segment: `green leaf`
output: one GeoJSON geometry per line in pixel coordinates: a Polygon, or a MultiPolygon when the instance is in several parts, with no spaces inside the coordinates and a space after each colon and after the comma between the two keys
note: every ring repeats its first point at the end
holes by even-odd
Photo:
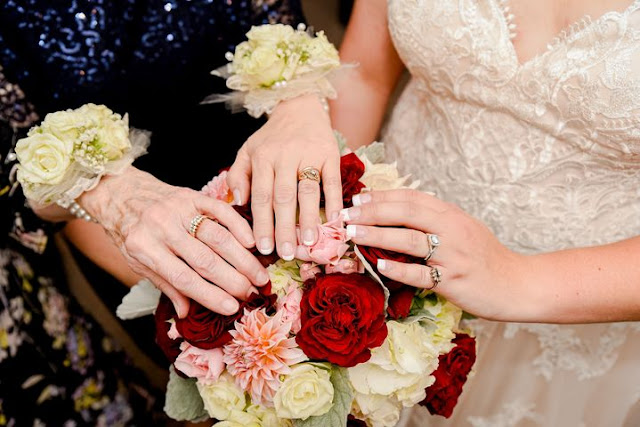
{"type": "Polygon", "coordinates": [[[361,146],[356,150],[356,154],[359,156],[363,155],[367,157],[370,162],[375,164],[378,163],[382,163],[386,158],[384,144],[380,142],[374,142],[366,146],[361,146]]]}
{"type": "Polygon", "coordinates": [[[320,416],[310,417],[305,420],[293,420],[294,427],[321,427],[346,426],[347,422],[347,418],[351,410],[353,399],[354,398],[346,369],[338,367],[334,367],[331,374],[331,381],[334,387],[333,407],[325,414],[320,416]]]}
{"type": "Polygon", "coordinates": [[[169,380],[167,387],[166,400],[164,410],[169,417],[178,421],[193,421],[205,418],[210,418],[204,408],[204,404],[197,389],[196,383],[196,379],[185,379],[176,374],[174,367],[171,365],[169,380]]]}

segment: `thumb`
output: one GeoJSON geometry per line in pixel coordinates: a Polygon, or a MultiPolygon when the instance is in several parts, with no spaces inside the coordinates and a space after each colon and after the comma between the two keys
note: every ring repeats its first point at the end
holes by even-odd
{"type": "Polygon", "coordinates": [[[235,161],[229,170],[227,176],[227,183],[230,189],[232,190],[234,198],[234,205],[244,205],[248,203],[250,192],[251,175],[252,173],[251,160],[247,152],[243,147],[238,153],[235,161]]]}

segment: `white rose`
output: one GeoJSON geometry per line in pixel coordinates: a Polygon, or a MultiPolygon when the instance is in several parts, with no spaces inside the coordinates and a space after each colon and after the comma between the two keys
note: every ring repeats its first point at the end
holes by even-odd
{"type": "Polygon", "coordinates": [[[329,41],[323,32],[319,32],[316,36],[308,41],[305,47],[306,51],[308,52],[310,65],[328,69],[340,67],[340,60],[338,52],[334,45],[329,41]]]}
{"type": "Polygon", "coordinates": [[[368,425],[372,427],[391,427],[396,426],[400,418],[400,411],[402,406],[395,399],[380,395],[362,394],[356,392],[354,396],[353,409],[354,414],[357,418],[366,420],[368,425]]]}
{"type": "Polygon", "coordinates": [[[20,164],[18,174],[18,178],[22,184],[26,183],[47,184],[53,185],[61,182],[71,163],[71,156],[73,149],[73,142],[60,140],[52,134],[44,133],[36,133],[26,138],[22,139],[17,143],[15,151],[20,164]]]}
{"type": "Polygon", "coordinates": [[[289,419],[282,419],[278,417],[274,409],[259,405],[250,405],[246,410],[247,413],[257,416],[260,420],[263,427],[293,427],[293,422],[289,419]]]}
{"type": "Polygon", "coordinates": [[[294,29],[290,26],[282,24],[271,24],[269,25],[253,26],[247,34],[246,33],[248,39],[252,44],[263,45],[270,45],[274,46],[282,42],[287,42],[295,33],[294,29]]]}
{"type": "Polygon", "coordinates": [[[125,152],[131,148],[131,145],[129,137],[129,129],[126,120],[106,120],[99,129],[97,134],[99,147],[109,160],[116,160],[122,157],[125,152]]]}
{"type": "Polygon", "coordinates": [[[120,115],[116,114],[110,109],[104,105],[99,105],[88,103],[75,110],[75,112],[86,120],[90,121],[90,124],[95,127],[100,127],[104,121],[112,119],[119,119],[122,117],[120,115]]]}
{"type": "Polygon", "coordinates": [[[84,117],[71,110],[48,113],[40,127],[43,133],[49,133],[61,140],[74,143],[79,137],[83,128],[89,125],[91,123],[84,117]]]}
{"type": "Polygon", "coordinates": [[[330,380],[330,374],[328,370],[307,363],[303,363],[292,367],[292,372],[286,376],[283,382],[274,397],[274,402],[276,413],[280,418],[302,419],[306,419],[311,416],[317,416],[325,414],[331,409],[333,400],[334,390],[333,386],[330,380]]]}
{"type": "Polygon", "coordinates": [[[396,162],[390,164],[380,163],[374,164],[365,156],[359,156],[365,165],[365,172],[360,180],[367,188],[379,191],[403,188],[416,188],[419,184],[419,180],[407,185],[407,182],[411,175],[408,175],[400,178],[396,162]]]}
{"type": "Polygon", "coordinates": [[[424,309],[432,314],[435,318],[435,330],[430,333],[430,341],[438,350],[440,354],[448,353],[454,346],[451,342],[455,337],[455,330],[457,330],[462,316],[462,310],[442,297],[438,297],[434,304],[431,300],[425,300],[424,309]]]}
{"type": "Polygon", "coordinates": [[[230,415],[230,417],[226,420],[215,423],[212,427],[263,427],[260,419],[256,415],[247,413],[243,411],[233,410],[230,415]]]}
{"type": "Polygon", "coordinates": [[[387,322],[388,335],[382,346],[372,350],[372,355],[369,361],[348,369],[350,381],[356,391],[363,394],[376,394],[396,397],[405,407],[413,406],[425,397],[425,388],[432,384],[434,379],[430,374],[437,368],[439,352],[437,347],[431,344],[429,332],[418,322],[407,324],[394,321],[387,322]]]}
{"type": "Polygon", "coordinates": [[[268,87],[277,81],[281,79],[286,64],[284,58],[279,57],[274,48],[263,46],[259,46],[252,52],[251,57],[247,59],[244,65],[243,78],[250,84],[260,86],[268,87]]]}
{"type": "Polygon", "coordinates": [[[205,409],[211,417],[220,420],[227,420],[233,410],[242,411],[246,405],[246,400],[245,393],[236,385],[232,376],[228,373],[224,372],[217,381],[211,384],[204,384],[199,381],[197,383],[198,390],[203,400],[205,409]]]}

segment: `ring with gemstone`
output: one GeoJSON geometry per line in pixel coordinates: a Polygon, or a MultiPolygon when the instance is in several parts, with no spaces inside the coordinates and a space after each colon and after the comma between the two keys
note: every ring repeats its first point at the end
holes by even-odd
{"type": "Polygon", "coordinates": [[[320,183],[321,179],[321,175],[319,170],[317,168],[313,167],[306,167],[299,171],[298,176],[298,181],[307,180],[312,180],[316,182],[320,183]]]}
{"type": "Polygon", "coordinates": [[[431,259],[437,248],[440,244],[440,240],[438,236],[434,234],[426,234],[427,241],[428,247],[428,252],[425,258],[425,264],[431,259]]]}
{"type": "Polygon", "coordinates": [[[442,277],[440,272],[438,268],[436,267],[427,265],[430,269],[430,275],[432,282],[433,283],[431,287],[425,289],[428,290],[432,290],[438,286],[441,281],[442,277]]]}
{"type": "Polygon", "coordinates": [[[195,237],[199,227],[205,219],[209,218],[203,215],[199,214],[198,214],[191,220],[189,230],[189,234],[195,237]]]}

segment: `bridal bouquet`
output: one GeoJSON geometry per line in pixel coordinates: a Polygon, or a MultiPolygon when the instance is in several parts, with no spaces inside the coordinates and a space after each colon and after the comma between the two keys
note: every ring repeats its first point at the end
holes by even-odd
{"type": "MultiPolygon", "coordinates": [[[[270,274],[270,283],[241,304],[240,312],[231,316],[218,315],[193,301],[185,319],[178,318],[168,298],[159,296],[151,284],[135,286],[118,310],[121,317],[155,311],[158,343],[172,364],[165,408],[168,415],[178,420],[216,419],[216,427],[255,426],[393,426],[399,421],[401,408],[422,404],[434,414],[450,415],[475,360],[475,339],[460,329],[462,310],[433,293],[393,282],[378,274],[374,261],[383,258],[409,262],[421,262],[406,255],[350,244],[342,217],[318,226],[319,241],[313,246],[298,245],[295,260],[286,261],[274,256],[257,255],[270,274]]],[[[345,154],[341,161],[344,203],[350,207],[352,197],[363,191],[417,186],[400,176],[395,164],[382,164],[383,144],[375,143],[354,153],[345,154]]],[[[223,172],[203,188],[204,194],[229,202],[233,199],[223,172]]],[[[250,207],[235,207],[250,221],[250,207]]]]}

